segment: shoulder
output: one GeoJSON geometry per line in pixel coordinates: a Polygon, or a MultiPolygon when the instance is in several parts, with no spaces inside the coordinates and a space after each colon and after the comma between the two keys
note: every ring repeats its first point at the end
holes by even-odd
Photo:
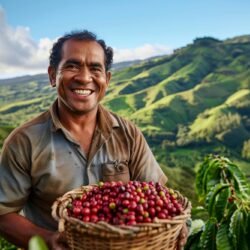
{"type": "Polygon", "coordinates": [[[102,108],[101,106],[102,111],[106,117],[108,117],[110,124],[112,124],[112,127],[115,128],[120,131],[122,130],[123,131],[130,134],[141,134],[141,132],[137,125],[132,122],[134,121],[130,121],[130,120],[119,115],[109,110],[108,110],[102,106],[102,108]]]}
{"type": "Polygon", "coordinates": [[[46,131],[50,123],[50,113],[49,111],[45,111],[45,112],[30,120],[21,125],[13,130],[5,140],[5,144],[10,144],[14,143],[22,138],[22,140],[33,140],[38,137],[39,134],[40,136],[42,131],[46,131]]]}

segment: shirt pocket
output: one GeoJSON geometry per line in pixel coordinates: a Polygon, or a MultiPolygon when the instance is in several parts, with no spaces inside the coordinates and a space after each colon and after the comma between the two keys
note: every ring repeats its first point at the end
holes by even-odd
{"type": "Polygon", "coordinates": [[[103,181],[122,181],[123,183],[127,183],[130,179],[129,167],[128,166],[128,161],[120,161],[116,160],[116,161],[105,163],[102,164],[102,173],[103,181]]]}

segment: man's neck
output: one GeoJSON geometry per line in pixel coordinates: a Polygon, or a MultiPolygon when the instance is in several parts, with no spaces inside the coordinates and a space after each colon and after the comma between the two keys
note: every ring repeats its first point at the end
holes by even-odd
{"type": "Polygon", "coordinates": [[[78,133],[86,131],[94,131],[96,125],[97,115],[97,110],[98,108],[87,113],[77,113],[67,112],[66,110],[58,108],[58,114],[60,121],[65,128],[70,132],[74,133],[78,133]]]}
{"type": "Polygon", "coordinates": [[[59,108],[58,112],[59,118],[62,124],[67,130],[70,134],[71,137],[80,145],[83,152],[85,152],[86,156],[88,157],[89,152],[94,134],[95,129],[97,120],[97,107],[96,109],[91,111],[91,112],[84,114],[75,114],[71,112],[65,112],[65,110],[60,110],[59,108]]]}

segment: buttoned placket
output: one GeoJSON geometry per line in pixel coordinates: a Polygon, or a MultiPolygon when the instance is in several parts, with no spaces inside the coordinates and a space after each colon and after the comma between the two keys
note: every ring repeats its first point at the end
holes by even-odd
{"type": "Polygon", "coordinates": [[[99,129],[96,129],[95,133],[91,146],[88,158],[87,165],[87,170],[89,182],[89,184],[94,184],[98,181],[95,175],[94,177],[91,171],[95,166],[93,163],[96,155],[100,151],[102,147],[108,139],[110,135],[110,133],[108,137],[104,137],[104,136],[99,129]]]}
{"type": "MultiPolygon", "coordinates": [[[[57,132],[61,132],[68,144],[69,142],[70,146],[74,152],[75,155],[77,155],[79,162],[75,161],[74,165],[79,167],[79,163],[81,168],[85,168],[86,170],[83,172],[87,173],[87,160],[86,154],[82,151],[80,144],[77,143],[70,135],[70,134],[65,128],[61,127],[57,130],[57,132]]],[[[86,174],[83,176],[82,177],[82,183],[83,183],[87,184],[89,179],[88,174],[87,175],[87,177],[86,174]]]]}
{"type": "MultiPolygon", "coordinates": [[[[80,145],[72,139],[69,133],[61,124],[56,114],[55,107],[55,106],[51,108],[52,119],[55,123],[56,130],[57,129],[61,129],[65,137],[73,146],[76,150],[81,158],[85,161],[84,167],[86,167],[86,171],[85,173],[87,174],[86,179],[88,179],[88,184],[93,184],[97,182],[98,181],[97,177],[93,174],[92,174],[91,170],[95,167],[94,163],[95,157],[105,143],[110,137],[112,133],[113,127],[117,127],[119,126],[116,121],[109,118],[109,117],[110,116],[101,118],[99,123],[100,129],[97,125],[88,156],[83,152],[80,145]]],[[[102,116],[103,111],[101,111],[99,116],[102,116]]],[[[102,109],[102,107],[99,108],[102,109]]]]}
{"type": "Polygon", "coordinates": [[[69,132],[64,128],[60,128],[60,129],[68,143],[70,143],[75,150],[76,152],[82,160],[80,160],[84,163],[82,167],[86,168],[86,172],[87,176],[83,177],[83,181],[85,178],[88,183],[85,184],[96,184],[98,180],[95,171],[93,174],[93,169],[95,166],[93,163],[95,159],[95,157],[99,150],[101,150],[101,149],[104,144],[108,139],[111,134],[111,132],[105,133],[105,137],[102,133],[98,128],[96,128],[91,144],[91,145],[88,157],[83,150],[82,152],[82,150],[80,144],[79,144],[71,137],[69,132]]]}

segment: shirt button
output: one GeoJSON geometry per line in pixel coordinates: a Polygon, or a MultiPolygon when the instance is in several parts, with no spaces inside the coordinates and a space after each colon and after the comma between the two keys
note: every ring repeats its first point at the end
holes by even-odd
{"type": "Polygon", "coordinates": [[[117,168],[119,172],[123,171],[123,167],[122,166],[118,166],[118,168],[117,168]]]}

